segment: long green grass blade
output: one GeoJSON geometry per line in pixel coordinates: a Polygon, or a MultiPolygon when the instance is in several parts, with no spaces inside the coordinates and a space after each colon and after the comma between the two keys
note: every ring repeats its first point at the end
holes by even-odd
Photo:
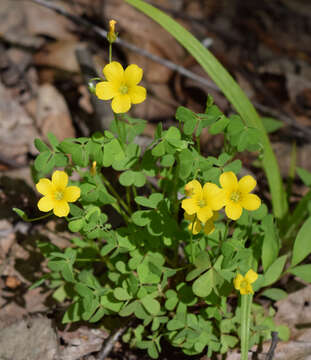
{"type": "Polygon", "coordinates": [[[279,170],[279,167],[266,132],[260,118],[255,109],[245,94],[236,82],[220,63],[197,39],[184,28],[174,20],[161,11],[141,0],[124,0],[150,17],[168,31],[181,45],[185,47],[204,69],[222,91],[226,97],[240,115],[245,123],[260,130],[262,134],[262,143],[264,150],[263,165],[268,181],[270,189],[274,214],[278,218],[283,218],[287,212],[288,208],[287,200],[279,170]]]}

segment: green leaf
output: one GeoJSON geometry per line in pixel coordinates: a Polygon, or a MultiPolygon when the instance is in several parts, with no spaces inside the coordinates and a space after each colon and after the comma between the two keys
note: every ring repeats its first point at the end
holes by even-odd
{"type": "Polygon", "coordinates": [[[193,166],[194,160],[193,153],[188,149],[184,149],[178,154],[179,164],[180,164],[178,173],[180,178],[183,179],[187,179],[193,170],[193,166]]]}
{"type": "Polygon", "coordinates": [[[262,248],[262,262],[264,270],[265,272],[269,267],[273,262],[274,262],[277,257],[279,250],[279,241],[276,234],[276,228],[274,223],[273,216],[274,215],[270,214],[263,219],[262,224],[263,229],[264,227],[265,233],[262,248]]]}
{"type": "Polygon", "coordinates": [[[287,342],[290,338],[290,329],[285,325],[278,325],[277,327],[276,325],[275,331],[279,332],[278,333],[278,337],[280,338],[280,340],[287,342]]]}
{"type": "Polygon", "coordinates": [[[93,297],[93,291],[88,287],[84,284],[80,283],[76,283],[74,287],[75,291],[82,297],[93,297]]]}
{"type": "Polygon", "coordinates": [[[81,320],[82,304],[82,302],[81,301],[77,301],[69,306],[69,307],[65,313],[62,320],[62,323],[65,324],[78,321],[81,320]]]}
{"type": "Polygon", "coordinates": [[[287,212],[288,205],[286,199],[286,194],[284,191],[278,165],[269,140],[261,120],[252,104],[237,83],[220,63],[201,42],[193,36],[181,25],[158,9],[143,1],[139,0],[126,0],[126,2],[132,5],[149,16],[167,30],[181,45],[185,47],[198,62],[223,92],[229,101],[241,116],[243,120],[248,126],[252,126],[260,130],[261,134],[261,139],[264,150],[263,166],[268,180],[272,197],[272,202],[275,215],[278,218],[282,218],[287,212]]]}
{"type": "Polygon", "coordinates": [[[71,232],[77,232],[81,230],[85,223],[84,219],[75,219],[77,220],[73,220],[68,223],[68,227],[71,232]]]}
{"type": "Polygon", "coordinates": [[[51,172],[55,165],[55,159],[53,155],[54,154],[49,151],[44,151],[39,154],[35,160],[34,165],[36,170],[44,174],[51,172]]]}
{"type": "Polygon", "coordinates": [[[59,302],[63,302],[66,298],[67,297],[67,293],[66,293],[64,285],[63,285],[59,287],[54,291],[52,296],[53,298],[54,299],[59,302]]]}
{"type": "Polygon", "coordinates": [[[200,297],[204,297],[208,296],[211,292],[213,290],[215,290],[217,285],[221,285],[223,283],[223,279],[218,273],[215,269],[212,268],[197,279],[193,284],[193,293],[198,296],[200,297]]]}
{"type": "Polygon", "coordinates": [[[95,323],[102,319],[106,313],[105,309],[101,307],[99,307],[95,314],[88,320],[91,323],[95,323]]]}
{"type": "Polygon", "coordinates": [[[134,179],[133,184],[137,187],[141,187],[145,185],[146,181],[146,176],[141,172],[140,172],[136,171],[138,172],[133,172],[134,174],[134,179]]]}
{"type": "Polygon", "coordinates": [[[125,155],[123,150],[118,140],[114,138],[112,140],[104,145],[103,165],[104,167],[108,167],[112,165],[114,161],[119,161],[125,158],[125,155]]]}
{"type": "Polygon", "coordinates": [[[135,301],[131,303],[130,303],[123,308],[122,309],[119,313],[120,316],[125,317],[132,315],[135,311],[138,303],[139,302],[135,301]]]}
{"type": "Polygon", "coordinates": [[[266,289],[262,294],[261,292],[261,296],[265,296],[275,301],[278,301],[284,299],[288,296],[287,292],[284,291],[284,290],[277,288],[268,288],[270,289],[266,289]]]}
{"type": "Polygon", "coordinates": [[[143,196],[139,196],[135,197],[135,201],[136,203],[145,207],[156,209],[159,203],[163,198],[163,194],[159,193],[152,193],[149,198],[147,198],[143,196]]]}
{"type": "Polygon", "coordinates": [[[293,252],[291,263],[291,266],[294,266],[301,262],[301,261],[311,253],[311,243],[310,239],[311,229],[311,217],[309,217],[302,226],[298,233],[294,243],[293,252]]]}
{"type": "Polygon", "coordinates": [[[143,227],[150,223],[151,220],[149,214],[150,214],[150,210],[139,210],[132,214],[132,217],[131,217],[134,223],[139,226],[143,227]]]}
{"type": "Polygon", "coordinates": [[[298,175],[303,182],[306,186],[311,186],[311,173],[308,171],[300,167],[296,167],[296,171],[298,175]]]}
{"type": "Polygon", "coordinates": [[[59,145],[59,142],[57,138],[53,133],[49,132],[47,133],[47,137],[54,150],[57,150],[57,146],[59,145]]]}
{"type": "Polygon", "coordinates": [[[264,278],[263,282],[261,286],[263,287],[268,286],[276,282],[279,278],[282,273],[283,270],[286,262],[287,256],[288,255],[283,255],[275,260],[264,274],[264,278]]]}
{"type": "Polygon", "coordinates": [[[307,265],[302,265],[292,268],[291,268],[287,271],[289,272],[303,280],[307,282],[311,283],[311,265],[309,264],[305,264],[307,265]]]}
{"type": "Polygon", "coordinates": [[[150,295],[148,295],[141,299],[141,302],[147,311],[152,315],[158,315],[160,311],[160,303],[156,300],[150,295]]]}
{"type": "Polygon", "coordinates": [[[160,163],[161,165],[161,166],[165,167],[169,167],[173,165],[175,161],[175,157],[174,156],[170,154],[167,154],[163,156],[160,163]]]}
{"type": "Polygon", "coordinates": [[[224,131],[226,127],[229,123],[230,121],[227,117],[223,116],[213,124],[211,125],[209,129],[209,133],[213,135],[218,134],[224,131]]]}
{"type": "Polygon", "coordinates": [[[41,139],[37,138],[34,140],[34,144],[37,149],[39,152],[43,152],[45,151],[50,152],[50,149],[41,139]]]}
{"type": "Polygon", "coordinates": [[[12,208],[12,209],[22,220],[26,221],[30,220],[29,219],[26,213],[22,210],[18,208],[12,208]]]}
{"type": "Polygon", "coordinates": [[[158,157],[160,157],[164,155],[165,153],[165,145],[163,141],[160,141],[152,150],[151,152],[153,156],[158,157]]]}
{"type": "Polygon", "coordinates": [[[261,120],[265,129],[267,133],[272,133],[276,131],[284,126],[284,124],[282,121],[274,119],[275,118],[267,117],[261,117],[261,120]]]}
{"type": "Polygon", "coordinates": [[[135,175],[133,171],[131,170],[129,170],[124,172],[120,175],[119,180],[120,184],[124,186],[131,186],[134,182],[135,175]]]}
{"type": "Polygon", "coordinates": [[[181,106],[177,108],[176,114],[175,116],[177,120],[183,122],[184,124],[183,130],[186,135],[190,135],[194,132],[197,120],[197,118],[194,112],[193,112],[189,109],[181,106]]]}
{"type": "Polygon", "coordinates": [[[224,167],[223,170],[225,172],[231,171],[237,174],[239,173],[242,167],[242,163],[240,159],[237,159],[235,160],[224,167]]]}
{"type": "Polygon", "coordinates": [[[116,288],[115,288],[113,293],[116,299],[119,300],[123,301],[128,300],[130,300],[132,298],[127,292],[124,288],[118,287],[116,288]]]}
{"type": "Polygon", "coordinates": [[[157,359],[159,355],[157,348],[154,342],[152,341],[148,342],[148,344],[147,351],[149,356],[153,359],[157,359]]]}

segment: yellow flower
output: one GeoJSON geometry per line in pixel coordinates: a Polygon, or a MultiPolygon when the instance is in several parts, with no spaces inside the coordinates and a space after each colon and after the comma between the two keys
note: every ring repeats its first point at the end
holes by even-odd
{"type": "Polygon", "coordinates": [[[191,231],[195,235],[199,233],[201,231],[202,227],[201,223],[197,218],[195,219],[196,215],[190,215],[185,212],[184,215],[184,219],[191,222],[190,223],[188,226],[188,230],[191,231]],[[194,218],[195,220],[195,221],[193,225],[194,218]]]}
{"type": "Polygon", "coordinates": [[[68,202],[75,202],[80,196],[80,188],[76,186],[67,186],[68,182],[68,175],[63,171],[55,171],[52,176],[52,181],[46,178],[42,178],[36,185],[38,192],[44,195],[38,202],[38,206],[39,210],[44,212],[48,212],[53,209],[54,214],[59,217],[67,216],[69,213],[69,207],[68,202]]]}
{"type": "Polygon", "coordinates": [[[190,215],[195,215],[196,213],[198,219],[205,224],[207,220],[211,219],[213,215],[213,211],[218,210],[223,206],[223,196],[218,197],[221,193],[221,189],[218,188],[218,186],[212,183],[206,183],[202,190],[201,184],[196,180],[194,180],[185,185],[185,190],[186,194],[191,197],[182,201],[182,208],[190,215]]]}
{"type": "MultiPolygon", "coordinates": [[[[192,233],[195,235],[199,233],[202,229],[202,225],[200,221],[199,221],[197,217],[192,228],[192,224],[195,218],[195,215],[190,215],[185,212],[184,215],[184,219],[190,221],[190,223],[188,226],[188,230],[193,232],[192,233]]],[[[215,229],[214,221],[217,220],[218,216],[218,212],[214,212],[212,218],[208,219],[204,226],[204,233],[207,235],[212,234],[215,229]]]]}
{"type": "Polygon", "coordinates": [[[223,191],[222,196],[224,197],[225,211],[227,217],[233,220],[239,219],[242,214],[243,208],[247,210],[256,210],[260,207],[261,203],[260,199],[257,195],[253,194],[248,194],[256,187],[256,180],[252,176],[248,175],[244,176],[238,182],[236,175],[232,172],[224,172],[220,177],[220,183],[222,187],[223,191]]]}
{"type": "Polygon", "coordinates": [[[237,274],[233,282],[236,290],[239,290],[241,295],[252,294],[254,293],[253,289],[251,284],[255,282],[258,278],[258,274],[254,271],[251,268],[246,274],[245,276],[240,275],[242,274],[237,274]]]}
{"type": "Polygon", "coordinates": [[[108,41],[112,44],[116,39],[117,38],[117,34],[115,32],[115,24],[118,23],[114,20],[110,20],[109,23],[109,31],[107,35],[107,37],[108,41]]]}
{"type": "Polygon", "coordinates": [[[143,70],[135,64],[130,65],[124,70],[120,63],[113,61],[105,66],[103,70],[104,75],[107,80],[97,83],[95,92],[97,97],[102,100],[108,100],[112,99],[112,104],[111,102],[112,110],[116,113],[124,113],[130,110],[132,104],[137,104],[143,102],[146,97],[146,90],[144,87],[136,85],[141,81],[143,74],[143,70]]]}

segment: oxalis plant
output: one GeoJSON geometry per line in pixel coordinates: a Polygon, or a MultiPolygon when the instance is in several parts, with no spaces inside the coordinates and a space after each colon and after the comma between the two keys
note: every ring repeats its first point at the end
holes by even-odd
{"type": "MultiPolygon", "coordinates": [[[[109,43],[109,62],[103,69],[104,79],[98,78],[91,88],[99,99],[110,102],[114,116],[109,131],[97,132],[90,137],[72,138],[59,142],[53,134],[48,135],[49,145],[36,138],[35,143],[39,153],[34,163],[36,187],[41,196],[37,208],[46,214],[32,220],[21,209],[13,209],[26,221],[34,221],[50,216],[64,217],[72,235],[70,248],[62,249],[49,242],[38,242],[38,247],[47,259],[49,271],[33,287],[46,283],[54,291],[53,296],[55,300],[69,304],[63,316],[63,324],[84,321],[104,327],[116,323],[122,327],[128,325],[122,339],[131,346],[146,350],[151,358],[158,358],[164,340],[189,355],[204,354],[208,356],[227,353],[229,349],[241,347],[241,359],[246,360],[251,347],[271,338],[271,332],[276,330],[280,339],[287,340],[290,333],[285,325],[276,325],[273,319],[275,311],[272,307],[263,308],[260,303],[261,296],[277,301],[288,296],[282,288],[270,287],[282,277],[292,274],[311,282],[311,265],[300,264],[311,252],[311,243],[308,238],[311,227],[311,217],[307,220],[298,232],[297,225],[304,219],[307,199],[303,199],[294,212],[281,218],[281,201],[274,195],[276,218],[262,201],[254,176],[248,174],[240,176],[242,164],[236,155],[245,151],[256,152],[260,161],[267,155],[264,127],[248,126],[239,114],[224,115],[209,95],[204,113],[196,113],[184,107],[179,107],[176,112],[177,125],[163,130],[161,122],[157,127],[154,137],[146,148],[142,149],[135,140],[143,132],[147,121],[130,117],[127,113],[133,104],[143,103],[147,95],[145,88],[139,85],[144,71],[134,63],[124,68],[120,63],[112,60],[112,44],[116,41],[115,20],[110,20],[109,43]],[[222,134],[224,139],[223,149],[218,157],[202,155],[200,148],[200,136],[204,128],[212,135],[222,134]]],[[[140,1],[128,0],[134,5],[160,21],[163,16],[140,1]]],[[[311,183],[311,175],[301,170],[302,178],[311,183]]]]}

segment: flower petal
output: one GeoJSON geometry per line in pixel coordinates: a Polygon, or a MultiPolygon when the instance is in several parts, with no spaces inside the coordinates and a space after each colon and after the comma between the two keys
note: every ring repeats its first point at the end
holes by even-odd
{"type": "Polygon", "coordinates": [[[257,195],[253,194],[245,194],[242,198],[240,205],[247,210],[254,211],[252,210],[256,210],[260,207],[261,203],[261,200],[257,195]]]}
{"type": "Polygon", "coordinates": [[[49,179],[45,178],[43,178],[39,180],[39,181],[36,185],[36,187],[37,191],[43,195],[47,195],[52,193],[50,192],[53,192],[54,187],[52,183],[49,179]]]}
{"type": "Polygon", "coordinates": [[[237,274],[234,280],[233,281],[234,287],[236,290],[240,290],[240,287],[241,283],[244,279],[244,278],[241,274],[237,274]]]}
{"type": "Polygon", "coordinates": [[[118,94],[117,88],[114,83],[106,81],[103,81],[96,84],[96,86],[95,93],[98,98],[102,100],[109,100],[113,98],[116,94],[118,94]]]}
{"type": "Polygon", "coordinates": [[[107,80],[112,82],[115,83],[121,83],[124,79],[124,70],[122,66],[119,62],[113,61],[105,66],[103,70],[104,75],[107,80]]]}
{"type": "Polygon", "coordinates": [[[58,171],[57,169],[52,175],[52,182],[55,187],[55,188],[60,189],[65,189],[68,183],[68,177],[67,173],[63,171],[58,171]]]}
{"type": "Polygon", "coordinates": [[[203,188],[203,197],[206,202],[212,209],[213,210],[220,210],[225,204],[225,195],[222,189],[219,188],[216,184],[210,183],[206,183],[203,188]]]}
{"type": "Polygon", "coordinates": [[[189,215],[193,215],[200,209],[197,203],[196,199],[190,198],[188,199],[184,199],[181,206],[189,215]]]}
{"type": "Polygon", "coordinates": [[[225,172],[220,176],[219,180],[222,187],[224,189],[229,192],[236,191],[238,186],[238,183],[236,175],[233,172],[229,171],[231,172],[225,172]]]}
{"type": "Polygon", "coordinates": [[[37,205],[40,211],[44,212],[48,212],[53,209],[54,205],[54,201],[52,197],[48,196],[44,196],[39,200],[37,205]]]}
{"type": "Polygon", "coordinates": [[[143,70],[138,66],[136,64],[132,64],[128,66],[127,67],[124,72],[124,78],[127,86],[132,87],[138,84],[142,79],[143,74],[143,70]]]}
{"type": "Polygon", "coordinates": [[[238,185],[238,190],[242,193],[248,193],[252,191],[255,187],[256,185],[256,181],[252,176],[248,175],[246,175],[239,180],[238,185]]]}
{"type": "Polygon", "coordinates": [[[256,281],[258,277],[258,275],[254,270],[250,269],[246,274],[245,276],[245,280],[251,284],[252,283],[256,281]]]}
{"type": "Polygon", "coordinates": [[[225,208],[225,212],[228,218],[235,220],[239,219],[242,214],[242,208],[240,204],[237,204],[231,201],[231,202],[228,203],[225,208]]]}
{"type": "Polygon", "coordinates": [[[205,206],[203,207],[198,209],[197,214],[198,219],[204,223],[205,223],[213,216],[213,212],[211,208],[209,206],[205,206]]]}
{"type": "Polygon", "coordinates": [[[213,221],[212,218],[208,220],[205,224],[204,229],[204,233],[207,235],[211,234],[215,229],[215,226],[213,221]]]}
{"type": "Polygon", "coordinates": [[[64,200],[54,201],[54,209],[53,211],[56,216],[60,217],[64,217],[68,215],[70,210],[68,203],[64,200]]]}
{"type": "Polygon", "coordinates": [[[69,186],[68,188],[67,186],[64,192],[64,197],[63,199],[68,202],[75,202],[80,196],[81,192],[79,187],[75,186],[69,186]]]}
{"type": "Polygon", "coordinates": [[[189,231],[193,231],[191,232],[195,235],[199,233],[201,231],[202,227],[200,221],[196,220],[193,225],[193,222],[191,222],[188,226],[189,231]]]}
{"type": "Polygon", "coordinates": [[[142,102],[146,99],[146,90],[144,87],[140,86],[129,87],[128,95],[130,96],[132,104],[138,104],[142,102]]]}
{"type": "Polygon", "coordinates": [[[193,180],[189,182],[185,185],[185,192],[187,197],[191,197],[195,194],[197,193],[201,193],[202,192],[202,188],[201,185],[198,180],[193,180]]]}
{"type": "Polygon", "coordinates": [[[131,106],[131,102],[130,97],[128,94],[117,94],[113,99],[111,104],[112,108],[112,110],[116,113],[125,113],[129,110],[131,106]]]}

